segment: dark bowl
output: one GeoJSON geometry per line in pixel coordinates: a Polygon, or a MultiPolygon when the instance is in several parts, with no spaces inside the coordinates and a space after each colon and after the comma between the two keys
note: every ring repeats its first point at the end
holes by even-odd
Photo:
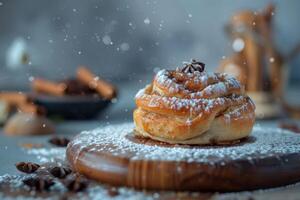
{"type": "Polygon", "coordinates": [[[54,117],[62,117],[66,119],[90,119],[95,117],[108,106],[112,102],[109,100],[105,100],[97,96],[52,96],[41,94],[29,94],[30,97],[34,103],[41,106],[45,108],[47,112],[47,116],[54,117]]]}

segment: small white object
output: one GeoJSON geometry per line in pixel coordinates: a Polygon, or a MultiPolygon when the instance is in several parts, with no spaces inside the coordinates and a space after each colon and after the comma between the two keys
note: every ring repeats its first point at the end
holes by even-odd
{"type": "Polygon", "coordinates": [[[19,69],[22,65],[27,64],[28,60],[27,46],[26,41],[22,38],[16,38],[8,49],[7,53],[6,54],[6,63],[7,67],[14,70],[19,69]]]}
{"type": "Polygon", "coordinates": [[[245,46],[244,40],[240,38],[238,38],[234,40],[232,46],[232,47],[235,52],[239,52],[243,50],[245,46]]]}
{"type": "Polygon", "coordinates": [[[33,78],[35,77],[31,76],[27,79],[31,82],[35,79],[33,78]]]}
{"type": "Polygon", "coordinates": [[[106,35],[102,37],[102,42],[106,45],[111,45],[112,43],[111,37],[108,35],[106,35]]]}
{"type": "Polygon", "coordinates": [[[145,18],[144,21],[145,24],[148,25],[150,24],[150,19],[149,18],[145,18]]]}

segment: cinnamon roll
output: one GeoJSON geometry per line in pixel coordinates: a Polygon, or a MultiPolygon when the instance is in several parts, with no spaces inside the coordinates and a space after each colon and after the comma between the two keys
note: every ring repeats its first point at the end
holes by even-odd
{"type": "Polygon", "coordinates": [[[135,99],[137,107],[134,112],[133,116],[135,124],[135,134],[139,136],[153,138],[151,139],[173,144],[220,144],[235,141],[248,136],[250,134],[255,121],[255,106],[250,98],[244,93],[244,89],[236,79],[226,74],[218,73],[208,73],[204,71],[204,64],[193,60],[190,64],[186,64],[185,67],[174,70],[162,70],[157,73],[153,81],[143,89],[138,92],[135,99]]]}

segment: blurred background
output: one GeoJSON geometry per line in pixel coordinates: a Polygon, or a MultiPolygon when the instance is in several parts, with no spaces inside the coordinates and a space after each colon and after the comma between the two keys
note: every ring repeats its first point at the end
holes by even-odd
{"type": "MultiPolygon", "coordinates": [[[[207,71],[214,71],[219,65],[221,60],[232,54],[232,42],[223,29],[233,14],[239,10],[248,9],[260,11],[271,1],[263,0],[258,1],[210,0],[177,0],[151,1],[129,0],[115,0],[111,1],[93,0],[89,1],[71,0],[58,1],[32,0],[23,1],[17,0],[0,0],[0,90],[29,91],[31,78],[38,76],[53,80],[58,80],[75,76],[75,72],[78,65],[88,66],[94,73],[118,86],[119,98],[112,107],[101,116],[105,119],[115,117],[130,119],[134,103],[133,98],[138,89],[142,87],[151,80],[155,72],[162,68],[173,68],[182,65],[182,61],[188,61],[192,58],[196,58],[205,63],[207,71]],[[19,55],[23,55],[21,63],[17,60],[19,55]]],[[[300,2],[296,0],[287,1],[272,1],[276,7],[274,14],[274,40],[277,48],[284,55],[289,53],[300,40],[299,12],[300,2]]],[[[289,83],[290,87],[298,88],[300,83],[300,57],[298,56],[289,63],[289,83]]]]}

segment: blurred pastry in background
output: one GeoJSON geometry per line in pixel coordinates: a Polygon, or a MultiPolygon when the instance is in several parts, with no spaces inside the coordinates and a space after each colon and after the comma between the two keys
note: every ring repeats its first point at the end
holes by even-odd
{"type": "Polygon", "coordinates": [[[32,114],[43,115],[47,114],[46,113],[46,109],[33,103],[32,99],[30,98],[28,94],[21,92],[6,91],[2,91],[1,93],[0,91],[0,100],[4,101],[5,102],[9,105],[10,109],[11,112],[15,111],[20,112],[32,114]]]}
{"type": "Polygon", "coordinates": [[[10,106],[9,105],[6,101],[0,100],[0,125],[2,125],[7,119],[9,115],[10,110],[10,106]]]}
{"type": "Polygon", "coordinates": [[[4,133],[11,136],[21,136],[34,135],[38,135],[53,134],[55,130],[54,126],[51,121],[44,116],[29,113],[17,112],[10,117],[6,123],[4,127],[4,133]]]}
{"type": "Polygon", "coordinates": [[[8,135],[14,136],[21,135],[38,135],[54,133],[54,126],[50,120],[46,118],[46,109],[33,103],[31,99],[25,94],[20,92],[0,92],[0,102],[5,102],[6,106],[5,109],[3,108],[4,113],[3,115],[7,121],[2,121],[5,123],[4,128],[4,133],[8,135]]]}

